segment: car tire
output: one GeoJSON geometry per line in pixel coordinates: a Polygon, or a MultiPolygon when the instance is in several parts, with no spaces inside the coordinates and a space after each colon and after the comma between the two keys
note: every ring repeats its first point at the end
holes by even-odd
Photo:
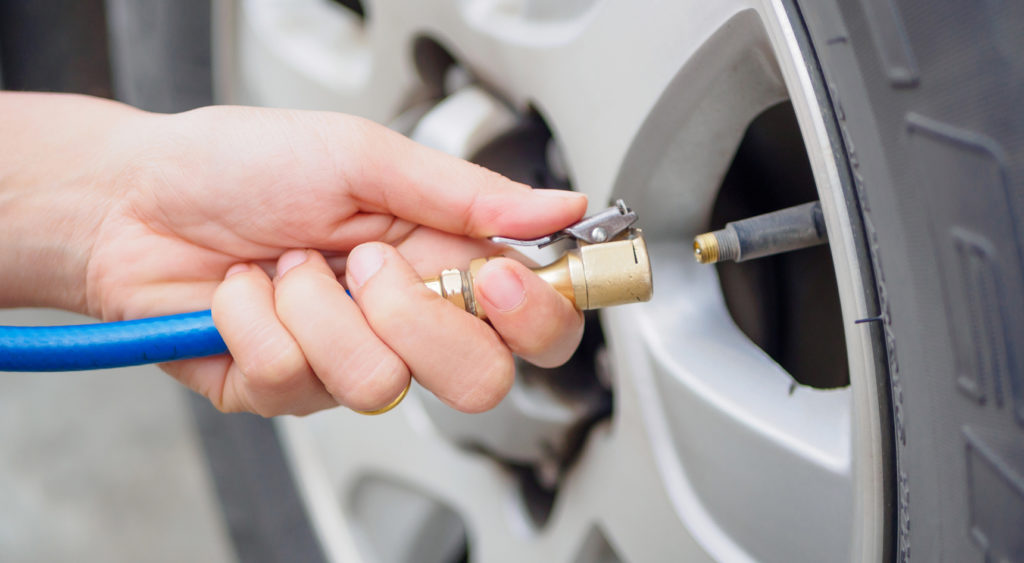
{"type": "Polygon", "coordinates": [[[884,336],[889,369],[894,442],[895,558],[901,561],[1024,561],[1024,445],[1024,301],[1020,297],[1024,284],[1024,223],[1024,120],[1017,103],[1024,98],[1024,9],[1012,3],[931,3],[906,0],[895,2],[800,2],[801,12],[827,87],[825,97],[835,118],[836,145],[850,165],[846,175],[859,202],[878,291],[879,313],[872,321],[884,336]]]}

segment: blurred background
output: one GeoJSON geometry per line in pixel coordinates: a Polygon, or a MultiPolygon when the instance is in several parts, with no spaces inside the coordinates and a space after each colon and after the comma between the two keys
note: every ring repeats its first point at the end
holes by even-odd
{"type": "MultiPolygon", "coordinates": [[[[233,561],[233,556],[187,402],[186,391],[155,367],[53,374],[0,374],[0,561],[233,561]]],[[[64,324],[89,320],[60,312],[21,309],[0,312],[0,325],[64,324]]]]}
{"type": "MultiPolygon", "coordinates": [[[[205,408],[195,397],[154,367],[93,372],[52,374],[0,374],[0,561],[234,561],[228,533],[203,454],[193,410],[205,408]]],[[[5,90],[76,92],[119,99],[153,111],[177,111],[211,103],[208,17],[188,18],[190,11],[211,10],[209,1],[117,0],[0,0],[0,82],[5,90]]],[[[0,324],[23,325],[80,323],[93,321],[55,310],[0,310],[0,324]]]]}

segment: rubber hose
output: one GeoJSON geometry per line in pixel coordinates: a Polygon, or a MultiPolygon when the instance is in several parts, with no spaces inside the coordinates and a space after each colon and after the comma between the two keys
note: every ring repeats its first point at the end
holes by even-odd
{"type": "Polygon", "coordinates": [[[210,310],[198,312],[128,321],[79,325],[40,327],[22,327],[0,326],[0,371],[37,372],[90,370],[164,362],[227,353],[227,347],[214,326],[210,310]]]}

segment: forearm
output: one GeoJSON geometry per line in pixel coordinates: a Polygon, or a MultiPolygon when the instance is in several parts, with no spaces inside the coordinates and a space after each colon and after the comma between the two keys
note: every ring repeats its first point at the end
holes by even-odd
{"type": "Polygon", "coordinates": [[[114,180],[125,165],[121,160],[125,151],[113,147],[125,144],[126,120],[141,113],[119,103],[81,96],[27,93],[0,93],[0,306],[46,306],[84,312],[86,268],[95,233],[117,195],[114,180]]]}

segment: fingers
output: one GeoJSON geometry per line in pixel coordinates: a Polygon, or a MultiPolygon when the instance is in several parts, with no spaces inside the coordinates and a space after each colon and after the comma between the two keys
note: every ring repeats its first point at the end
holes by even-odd
{"type": "Polygon", "coordinates": [[[467,412],[480,412],[495,406],[507,392],[513,381],[513,362],[511,354],[495,332],[482,321],[453,306],[425,287],[420,278],[407,262],[390,246],[379,243],[368,243],[353,249],[347,260],[346,278],[354,299],[358,303],[374,332],[387,346],[401,357],[419,382],[452,407],[467,412]]]}
{"type": "MultiPolygon", "coordinates": [[[[494,172],[416,143],[378,125],[368,124],[364,131],[363,150],[356,154],[362,165],[344,164],[339,169],[356,172],[348,175],[349,194],[366,210],[390,213],[401,218],[448,232],[480,238],[497,235],[524,238],[532,238],[558,230],[580,219],[586,210],[586,198],[582,194],[560,190],[536,189],[514,182],[494,172]]],[[[338,158],[352,159],[351,153],[338,158]]]]}
{"type": "Polygon", "coordinates": [[[166,368],[188,386],[208,396],[222,411],[247,410],[268,416],[282,413],[303,414],[341,404],[360,411],[375,410],[391,402],[408,385],[411,375],[450,406],[466,412],[479,412],[492,408],[504,397],[514,380],[513,352],[544,368],[563,363],[578,345],[583,329],[582,314],[541,279],[514,260],[499,258],[486,263],[476,276],[476,293],[494,328],[450,304],[424,286],[420,276],[394,248],[382,243],[368,243],[356,248],[346,259],[346,279],[353,295],[349,297],[325,259],[316,251],[290,250],[278,260],[274,281],[258,265],[235,265],[213,297],[213,318],[233,357],[182,362],[166,368]]]}
{"type": "Polygon", "coordinates": [[[305,250],[289,250],[278,261],[278,276],[275,282],[276,313],[281,322],[298,342],[307,360],[327,391],[340,403],[356,410],[375,410],[389,403],[402,392],[409,382],[409,372],[402,360],[374,334],[356,303],[348,296],[330,268],[319,253],[305,250]]]}
{"type": "MultiPolygon", "coordinates": [[[[188,144],[204,147],[203,160],[224,169],[223,161],[236,162],[217,183],[245,186],[244,201],[234,209],[222,202],[211,202],[218,219],[262,244],[279,247],[283,239],[317,248],[336,248],[353,236],[349,221],[358,218],[361,233],[386,232],[393,217],[453,233],[479,238],[496,235],[530,238],[556,231],[580,219],[587,208],[585,195],[557,190],[533,190],[482,167],[426,147],[369,120],[336,113],[247,108],[212,107],[176,115],[174,132],[185,136],[203,132],[203,139],[188,144]],[[248,220],[251,211],[264,213],[257,225],[248,220]]],[[[212,185],[195,193],[201,200],[212,185]]],[[[362,240],[383,239],[380,235],[362,240]]]]}
{"type": "Polygon", "coordinates": [[[476,274],[474,281],[475,293],[489,320],[513,352],[530,362],[541,367],[556,367],[569,359],[581,340],[584,326],[582,312],[576,310],[572,303],[522,264],[508,258],[496,258],[485,263],[476,274]]]}
{"type": "MultiPolygon", "coordinates": [[[[228,411],[247,410],[268,416],[285,413],[304,414],[336,404],[315,375],[297,341],[278,318],[275,309],[275,287],[264,271],[252,265],[240,264],[233,267],[214,294],[212,309],[214,322],[230,351],[234,360],[222,375],[222,382],[219,397],[211,394],[210,398],[220,409],[228,411]]],[[[210,389],[210,382],[194,382],[193,389],[200,385],[210,389]]]]}
{"type": "Polygon", "coordinates": [[[409,383],[408,370],[399,358],[374,335],[356,305],[347,295],[323,257],[315,251],[289,250],[277,261],[277,277],[272,281],[261,268],[251,265],[235,265],[214,295],[213,318],[235,361],[227,365],[210,362],[192,364],[172,372],[190,387],[208,396],[218,408],[228,411],[247,410],[268,416],[280,414],[305,414],[340,404],[359,410],[374,410],[392,401],[409,383]]]}

